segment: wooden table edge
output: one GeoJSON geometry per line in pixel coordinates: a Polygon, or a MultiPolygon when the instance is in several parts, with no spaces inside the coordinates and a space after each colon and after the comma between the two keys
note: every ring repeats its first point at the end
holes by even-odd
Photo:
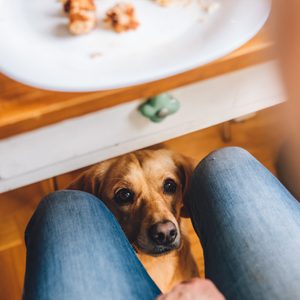
{"type": "Polygon", "coordinates": [[[242,47],[221,59],[201,67],[176,75],[156,81],[136,86],[113,90],[89,93],[66,93],[52,92],[35,89],[13,81],[4,76],[0,77],[0,83],[4,80],[6,89],[4,95],[0,95],[0,139],[8,137],[45,126],[70,118],[79,116],[99,110],[107,108],[141,98],[146,98],[153,95],[217,76],[244,68],[267,61],[274,58],[272,41],[268,39],[267,31],[269,26],[267,24],[255,37],[242,47]],[[17,95],[22,96],[22,91],[26,92],[27,99],[13,101],[13,93],[18,93],[17,95]],[[27,101],[31,96],[35,96],[34,100],[27,101]],[[51,99],[52,101],[48,103],[47,99],[51,99]],[[7,101],[11,97],[11,102],[7,101]]]}

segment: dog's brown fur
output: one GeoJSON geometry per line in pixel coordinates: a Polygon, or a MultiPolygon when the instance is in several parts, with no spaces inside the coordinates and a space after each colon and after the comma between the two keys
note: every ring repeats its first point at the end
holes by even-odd
{"type": "Polygon", "coordinates": [[[198,271],[190,250],[190,246],[181,218],[185,210],[184,205],[184,197],[194,165],[190,159],[165,149],[158,150],[142,150],[100,163],[92,167],[82,174],[70,185],[68,189],[77,189],[89,192],[100,198],[115,215],[130,242],[136,251],[139,258],[154,281],[163,292],[167,291],[175,284],[181,281],[187,280],[198,275],[198,271]],[[174,223],[180,236],[180,242],[177,248],[163,255],[157,256],[153,252],[153,247],[147,233],[151,225],[164,220],[169,220],[174,223]],[[135,192],[134,203],[123,206],[118,205],[114,199],[114,194],[121,188],[128,188],[135,192]],[[163,181],[168,178],[173,179],[177,185],[176,193],[172,195],[165,194],[163,190],[163,181]]]}

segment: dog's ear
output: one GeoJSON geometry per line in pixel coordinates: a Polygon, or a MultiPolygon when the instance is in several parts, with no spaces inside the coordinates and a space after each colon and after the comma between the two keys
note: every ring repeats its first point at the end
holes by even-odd
{"type": "Polygon", "coordinates": [[[77,177],[67,188],[67,189],[74,190],[79,190],[87,192],[99,197],[101,182],[102,182],[106,172],[108,169],[110,165],[110,161],[107,161],[100,163],[90,168],[77,177]]]}
{"type": "Polygon", "coordinates": [[[196,163],[193,159],[180,154],[175,153],[173,157],[175,164],[177,168],[183,191],[182,190],[183,196],[183,205],[181,211],[181,216],[184,217],[189,217],[189,213],[187,208],[185,204],[186,200],[187,192],[189,188],[190,182],[191,177],[193,172],[196,165],[196,163]]]}

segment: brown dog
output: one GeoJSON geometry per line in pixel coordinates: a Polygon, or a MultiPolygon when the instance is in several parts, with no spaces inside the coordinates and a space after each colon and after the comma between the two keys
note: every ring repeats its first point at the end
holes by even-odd
{"type": "Polygon", "coordinates": [[[136,251],[139,258],[151,277],[163,292],[167,291],[176,283],[198,276],[198,270],[190,251],[190,247],[181,218],[185,213],[184,204],[184,197],[194,165],[190,159],[165,149],[159,150],[142,150],[100,163],[92,167],[82,174],[68,188],[86,191],[95,195],[101,199],[113,213],[121,225],[128,239],[136,251]]]}

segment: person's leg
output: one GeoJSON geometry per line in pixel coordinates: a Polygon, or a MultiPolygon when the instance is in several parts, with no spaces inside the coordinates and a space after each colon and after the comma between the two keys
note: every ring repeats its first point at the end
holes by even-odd
{"type": "Polygon", "coordinates": [[[123,299],[153,299],[161,293],[139,261],[115,218],[99,199],[88,193],[77,191],[60,191],[51,194],[42,201],[28,225],[25,235],[27,251],[26,273],[24,287],[24,300],[47,299],[51,300],[78,299],[112,299],[116,300],[123,299]]]}
{"type": "Polygon", "coordinates": [[[192,178],[190,194],[187,200],[195,229],[200,238],[204,250],[205,268],[206,276],[214,282],[227,299],[242,300],[253,299],[257,300],[272,299],[300,299],[300,205],[274,176],[253,157],[243,149],[233,147],[222,149],[211,154],[198,165],[192,178]]]}
{"type": "Polygon", "coordinates": [[[285,141],[283,145],[281,147],[276,162],[276,169],[277,175],[279,179],[283,184],[291,193],[294,197],[300,201],[300,187],[299,185],[297,176],[294,176],[294,172],[292,163],[293,159],[290,158],[291,152],[291,146],[289,141],[285,141]]]}

